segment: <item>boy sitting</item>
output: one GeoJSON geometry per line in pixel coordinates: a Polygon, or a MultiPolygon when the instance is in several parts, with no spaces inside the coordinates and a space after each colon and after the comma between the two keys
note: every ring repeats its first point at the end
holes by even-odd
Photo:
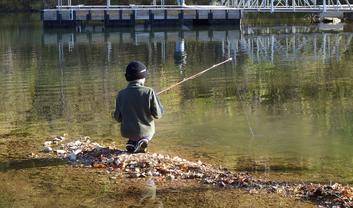
{"type": "Polygon", "coordinates": [[[126,88],[120,91],[119,92],[116,99],[116,109],[114,113],[114,117],[121,125],[120,130],[123,137],[128,139],[126,146],[126,150],[131,153],[145,153],[149,142],[152,138],[155,132],[155,128],[154,119],[160,119],[163,113],[163,108],[156,94],[152,88],[146,87],[144,85],[145,79],[147,75],[147,69],[145,65],[138,61],[134,61],[129,63],[126,69],[125,78],[129,82],[126,88]]]}

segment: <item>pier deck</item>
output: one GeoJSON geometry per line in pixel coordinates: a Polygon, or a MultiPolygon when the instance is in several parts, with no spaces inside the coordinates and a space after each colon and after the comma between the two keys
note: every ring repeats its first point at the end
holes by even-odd
{"type": "Polygon", "coordinates": [[[159,25],[171,25],[216,24],[234,24],[239,25],[242,13],[240,9],[232,8],[221,6],[156,6],[133,6],[112,6],[108,7],[102,6],[61,6],[54,9],[45,9],[42,13],[42,19],[44,26],[48,27],[73,26],[85,24],[98,23],[104,24],[106,26],[126,26],[138,24],[159,25]]]}

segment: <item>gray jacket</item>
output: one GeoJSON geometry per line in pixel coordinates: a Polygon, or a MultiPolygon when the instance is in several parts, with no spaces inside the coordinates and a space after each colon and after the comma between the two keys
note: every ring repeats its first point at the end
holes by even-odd
{"type": "Polygon", "coordinates": [[[140,138],[149,136],[150,138],[155,132],[155,128],[154,119],[160,119],[163,113],[163,108],[157,96],[153,89],[143,86],[143,84],[137,81],[129,82],[127,87],[119,92],[116,101],[116,109],[114,113],[114,117],[121,125],[121,135],[126,138],[140,138]]]}

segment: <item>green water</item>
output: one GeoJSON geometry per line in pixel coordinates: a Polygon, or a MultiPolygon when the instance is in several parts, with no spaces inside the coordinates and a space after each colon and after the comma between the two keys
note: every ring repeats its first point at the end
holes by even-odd
{"type": "MultiPolygon", "coordinates": [[[[278,25],[266,26],[243,26],[187,28],[154,28],[148,31],[141,27],[105,31],[98,27],[78,30],[42,30],[38,15],[1,15],[0,27],[0,157],[3,174],[21,174],[15,170],[24,171],[26,166],[32,167],[30,174],[45,174],[41,168],[63,165],[59,162],[27,161],[27,154],[40,150],[42,142],[51,136],[67,133],[71,136],[90,135],[94,140],[108,144],[114,143],[123,148],[124,141],[119,134],[119,126],[111,117],[117,91],[125,87],[124,73],[125,67],[131,60],[140,60],[147,65],[149,72],[146,85],[158,91],[192,74],[230,57],[234,58],[233,62],[222,66],[159,97],[167,110],[165,116],[157,122],[157,132],[151,145],[151,151],[165,153],[225,166],[231,169],[252,171],[271,177],[286,175],[293,180],[302,180],[324,182],[337,181],[345,183],[353,183],[353,171],[353,32],[350,25],[344,25],[341,31],[326,31],[317,25],[295,26],[278,25]]],[[[56,184],[55,180],[48,178],[45,183],[56,184]]],[[[40,183],[44,183],[40,178],[34,177],[40,183]]]]}

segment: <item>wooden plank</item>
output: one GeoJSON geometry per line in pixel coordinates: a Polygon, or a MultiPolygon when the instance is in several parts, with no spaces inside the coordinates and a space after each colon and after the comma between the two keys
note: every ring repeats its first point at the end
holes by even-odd
{"type": "Polygon", "coordinates": [[[240,19],[240,10],[228,10],[228,19],[240,19]]]}
{"type": "Polygon", "coordinates": [[[172,19],[176,20],[174,19],[179,19],[179,16],[180,10],[167,10],[167,18],[168,20],[172,19]]]}
{"type": "Polygon", "coordinates": [[[122,20],[131,20],[131,16],[133,13],[133,11],[131,10],[122,10],[122,20]]]}
{"type": "Polygon", "coordinates": [[[135,13],[135,19],[138,20],[149,20],[149,10],[136,10],[135,13]]]}
{"type": "Polygon", "coordinates": [[[154,19],[157,20],[161,20],[165,19],[165,10],[161,10],[163,9],[159,10],[152,10],[152,12],[154,15],[154,19]]]}
{"type": "Polygon", "coordinates": [[[76,10],[76,20],[80,20],[82,21],[87,20],[88,10],[76,10]]]}
{"type": "Polygon", "coordinates": [[[71,14],[72,14],[71,10],[61,10],[60,12],[62,20],[72,20],[72,18],[71,14]]]}
{"type": "Polygon", "coordinates": [[[196,19],[196,10],[184,10],[184,19],[190,19],[188,20],[192,19],[190,20],[196,19]]]}
{"type": "Polygon", "coordinates": [[[214,19],[226,19],[226,10],[212,10],[213,18],[214,19]]]}
{"type": "Polygon", "coordinates": [[[52,10],[48,11],[44,11],[43,18],[45,21],[56,21],[57,19],[57,14],[55,10],[52,10]]]}
{"type": "Polygon", "coordinates": [[[91,10],[91,19],[94,20],[104,20],[104,10],[91,10]]]}
{"type": "Polygon", "coordinates": [[[198,12],[199,16],[198,14],[198,19],[208,19],[209,11],[210,10],[199,10],[198,12]]]}
{"type": "Polygon", "coordinates": [[[107,13],[109,15],[109,19],[112,20],[120,20],[120,11],[118,10],[108,10],[107,13]]]}

